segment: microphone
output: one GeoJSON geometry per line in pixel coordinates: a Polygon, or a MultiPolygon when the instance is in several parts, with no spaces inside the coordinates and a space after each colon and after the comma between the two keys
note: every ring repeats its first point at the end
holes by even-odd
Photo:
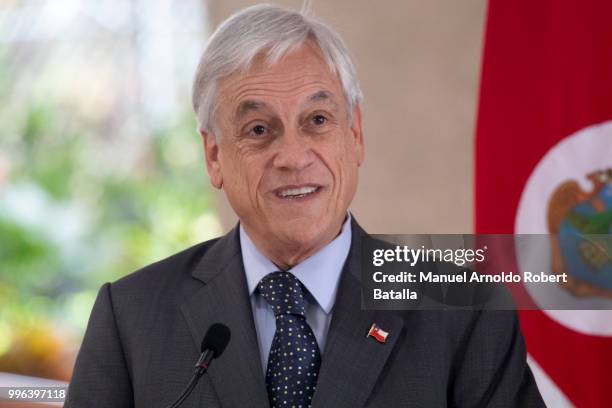
{"type": "Polygon", "coordinates": [[[195,367],[196,371],[193,373],[200,376],[206,372],[212,360],[218,357],[222,354],[230,340],[231,334],[228,327],[220,323],[214,323],[208,330],[201,344],[201,354],[195,367]]]}
{"type": "Polygon", "coordinates": [[[196,364],[193,376],[185,389],[177,399],[169,408],[178,408],[191,393],[200,378],[208,369],[213,359],[219,357],[225,349],[231,337],[231,333],[229,328],[223,324],[219,323],[215,323],[209,327],[201,344],[201,354],[196,364]]]}

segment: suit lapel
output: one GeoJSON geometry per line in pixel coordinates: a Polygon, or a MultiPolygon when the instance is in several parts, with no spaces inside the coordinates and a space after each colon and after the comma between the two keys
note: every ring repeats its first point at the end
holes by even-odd
{"type": "Polygon", "coordinates": [[[181,310],[187,322],[198,349],[208,327],[217,322],[227,325],[231,331],[231,339],[225,351],[209,369],[208,374],[222,406],[249,406],[268,407],[268,401],[256,334],[240,249],[238,232],[236,228],[222,238],[206,253],[193,272],[193,277],[203,282],[202,286],[181,305],[181,310]]]}
{"type": "Polygon", "coordinates": [[[322,356],[322,364],[313,401],[313,407],[360,407],[364,406],[393,348],[403,329],[403,320],[392,313],[369,310],[361,310],[361,243],[366,234],[355,221],[352,225],[353,232],[351,248],[342,275],[333,311],[332,319],[325,349],[322,356]],[[373,322],[389,333],[386,343],[379,343],[372,338],[366,338],[366,334],[373,322]]]}
{"type": "MultiPolygon", "coordinates": [[[[222,406],[269,406],[262,366],[240,249],[238,233],[237,227],[212,246],[193,271],[193,277],[200,281],[198,288],[189,295],[181,306],[181,310],[188,324],[195,344],[198,349],[208,327],[217,321],[226,325],[231,329],[231,339],[225,352],[211,367],[208,374],[222,406]]],[[[396,342],[403,330],[403,320],[392,313],[361,309],[361,243],[366,234],[353,220],[351,248],[342,274],[325,348],[313,403],[313,407],[360,407],[364,406],[396,342]],[[383,345],[372,338],[366,338],[367,331],[373,322],[390,334],[383,345]]]]}

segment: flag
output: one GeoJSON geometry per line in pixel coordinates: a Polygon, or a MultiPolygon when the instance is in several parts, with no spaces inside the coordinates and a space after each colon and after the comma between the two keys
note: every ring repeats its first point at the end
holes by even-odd
{"type": "Polygon", "coordinates": [[[372,337],[376,340],[381,343],[385,343],[387,337],[389,333],[383,330],[374,323],[373,323],[370,328],[366,336],[366,338],[368,337],[372,337]]]}
{"type": "MultiPolygon", "coordinates": [[[[599,233],[612,234],[612,2],[605,0],[581,1],[531,0],[490,0],[487,16],[475,150],[475,229],[477,233],[551,234],[551,247],[548,256],[549,272],[565,267],[563,250],[555,244],[557,237],[570,232],[580,234],[588,226],[599,233]]],[[[521,311],[520,318],[531,366],[544,399],[549,406],[603,407],[612,405],[610,382],[612,367],[612,312],[608,310],[521,311]]],[[[574,303],[577,309],[588,309],[590,304],[612,309],[612,265],[604,256],[599,273],[571,276],[570,284],[558,287],[559,295],[574,303]]]]}

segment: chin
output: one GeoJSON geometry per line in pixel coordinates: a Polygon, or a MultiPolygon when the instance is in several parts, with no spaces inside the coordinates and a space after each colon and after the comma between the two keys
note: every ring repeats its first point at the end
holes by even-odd
{"type": "Polygon", "coordinates": [[[286,227],[282,229],[281,235],[285,237],[286,241],[296,245],[303,245],[307,246],[316,245],[317,240],[324,240],[329,232],[330,227],[329,222],[325,222],[321,217],[305,217],[303,218],[295,219],[282,224],[286,227]]]}

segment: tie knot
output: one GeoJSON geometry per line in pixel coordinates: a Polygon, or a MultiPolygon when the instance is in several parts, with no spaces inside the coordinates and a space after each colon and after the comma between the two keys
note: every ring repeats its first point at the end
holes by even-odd
{"type": "Polygon", "coordinates": [[[259,291],[264,298],[272,308],[275,315],[290,314],[305,316],[305,308],[306,304],[304,296],[305,289],[299,279],[289,272],[278,271],[269,274],[262,278],[258,285],[259,291]]]}

